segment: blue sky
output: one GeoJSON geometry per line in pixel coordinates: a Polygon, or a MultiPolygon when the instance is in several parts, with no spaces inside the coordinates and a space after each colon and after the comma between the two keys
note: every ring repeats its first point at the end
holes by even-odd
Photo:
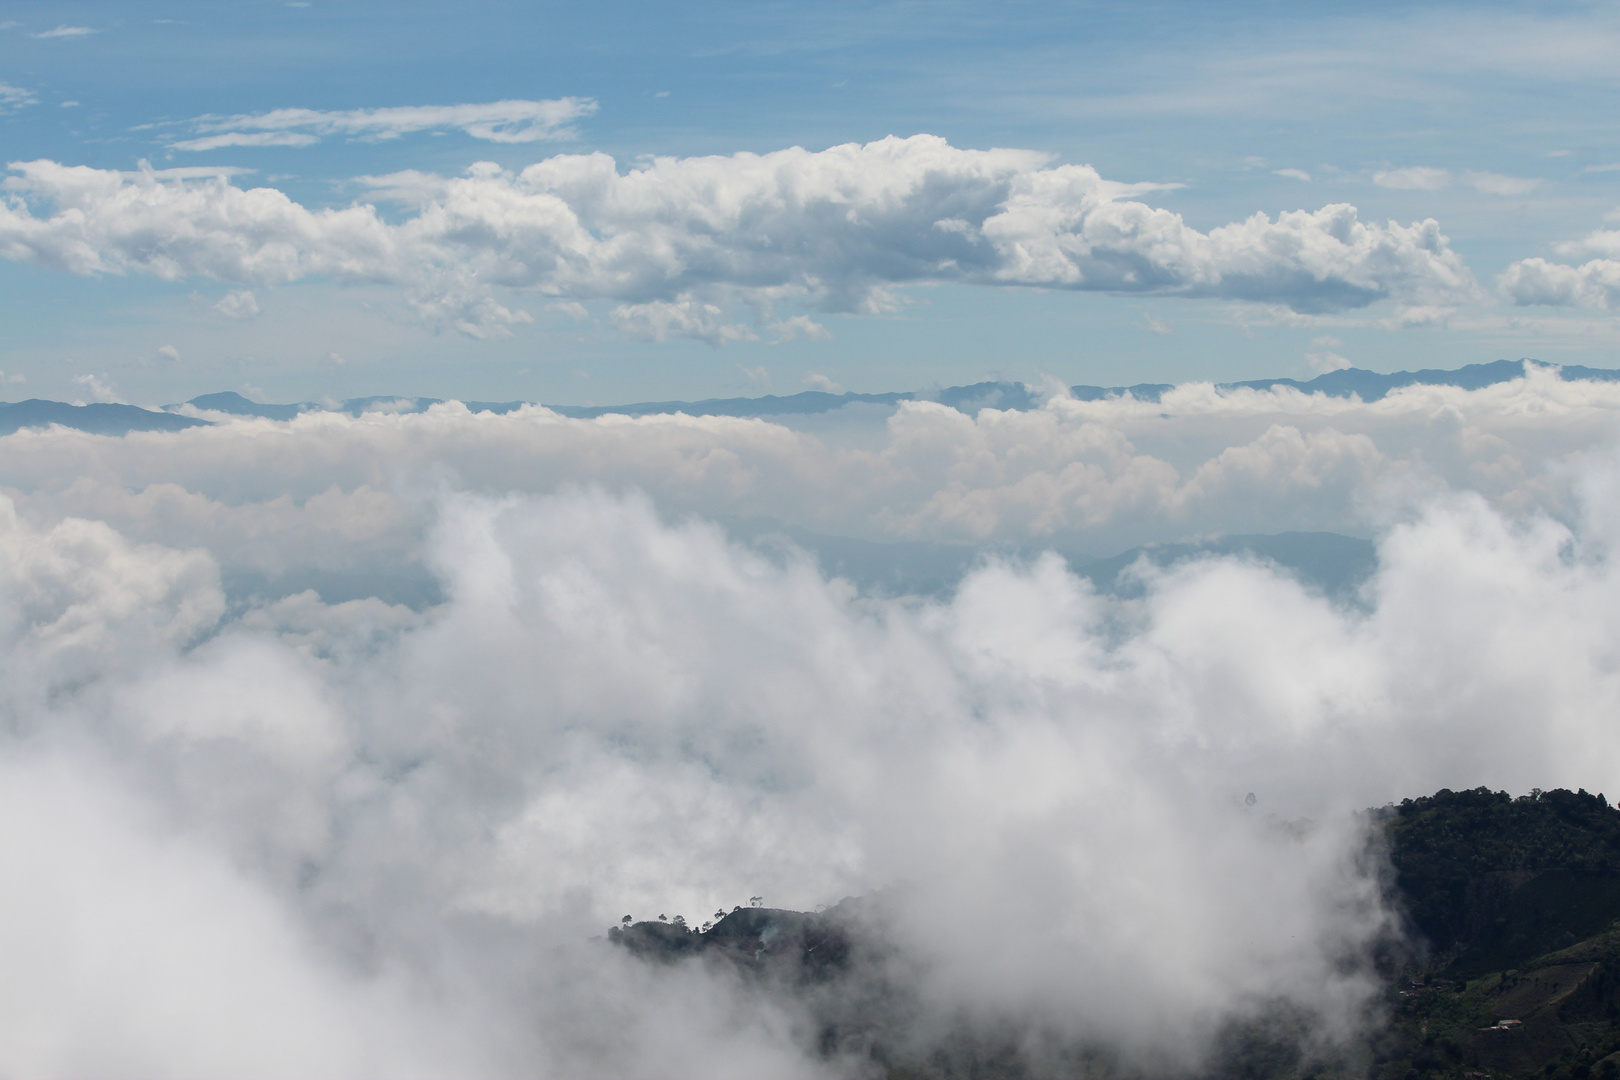
{"type": "MultiPolygon", "coordinates": [[[[0,243],[3,397],[111,397],[159,403],[228,387],[278,400],[383,393],[592,403],[839,387],[883,391],[993,377],[1099,383],[1309,375],[1343,363],[1383,370],[1522,357],[1606,366],[1620,362],[1619,142],[1615,116],[1620,17],[1613,5],[1409,5],[1014,3],[448,5],[312,3],[10,3],[0,35],[4,159],[136,174],[143,159],[174,196],[168,212],[125,229],[131,210],[101,191],[93,237],[63,218],[66,181],[13,171],[0,243]],[[538,248],[493,241],[495,219],[364,257],[305,222],[275,236],[221,208],[239,234],[188,237],[195,208],[181,188],[280,189],[300,214],[373,204],[372,226],[405,245],[448,195],[430,183],[401,184],[400,172],[454,179],[488,161],[478,201],[534,199],[521,170],[559,155],[610,154],[621,177],[657,158],[719,158],[651,179],[658,208],[597,218],[570,202],[592,242],[618,238],[628,250],[571,276],[538,270],[538,248]],[[944,140],[946,163],[893,166],[913,199],[895,216],[829,235],[814,212],[827,148],[925,134],[944,140]],[[704,192],[735,190],[735,154],[772,155],[794,146],[813,155],[790,166],[811,210],[775,219],[762,243],[800,252],[764,263],[745,225],[715,225],[704,192]],[[1073,219],[1095,195],[1146,222],[1149,209],[1180,216],[1176,251],[1135,240],[1075,256],[1073,219]],[[1334,248],[1342,222],[1205,244],[1220,226],[1349,203],[1371,234],[1358,252],[1334,248]],[[1065,166],[1092,166],[1100,183],[1141,187],[1040,195],[1011,238],[980,229],[1022,182],[1049,189],[1065,166]],[[305,244],[290,271],[221,256],[246,244],[305,244]],[[925,175],[978,207],[963,218],[924,219],[925,175]],[[987,195],[965,153],[997,147],[1047,154],[1000,165],[987,195]],[[918,270],[956,227],[986,262],[918,270]],[[1069,252],[1058,271],[1017,261],[1030,227],[1069,252]],[[447,107],[539,102],[489,126],[447,107]],[[678,249],[656,282],[625,269],[667,241],[678,249]],[[724,266],[690,273],[694,244],[722,247],[724,266]],[[1387,231],[1434,218],[1441,242],[1387,231]],[[1335,249],[1297,258],[1277,250],[1303,237],[1335,249]],[[168,169],[240,170],[212,182],[168,169]],[[187,251],[158,266],[151,252],[187,251]]],[[[891,168],[869,153],[846,166],[864,178],[891,168]]]]}

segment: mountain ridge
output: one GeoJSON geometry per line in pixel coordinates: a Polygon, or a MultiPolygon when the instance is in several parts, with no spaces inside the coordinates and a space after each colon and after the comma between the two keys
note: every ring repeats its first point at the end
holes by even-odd
{"type": "MultiPolygon", "coordinates": [[[[91,433],[117,436],[136,431],[171,431],[213,423],[205,418],[182,414],[187,407],[197,411],[287,421],[307,412],[343,412],[356,416],[372,412],[418,413],[453,399],[380,395],[351,398],[336,402],[259,403],[233,391],[221,391],[153,409],[118,403],[73,404],[36,398],[14,403],[0,402],[0,436],[55,425],[91,433]]],[[[904,401],[933,401],[972,415],[985,408],[1025,411],[1038,407],[1046,395],[1021,382],[987,381],[965,385],[900,392],[873,393],[809,391],[788,395],[638,402],[603,406],[550,404],[524,401],[461,401],[470,411],[503,414],[536,404],[573,419],[591,419],[607,415],[644,416],[682,413],[695,416],[761,417],[823,414],[852,405],[892,407],[904,401]]],[[[1382,373],[1356,368],[1339,369],[1308,380],[1277,378],[1214,383],[1216,391],[1290,389],[1306,393],[1374,402],[1403,387],[1415,385],[1451,386],[1474,390],[1520,378],[1531,360],[1504,360],[1452,368],[1382,373]]],[[[1066,389],[1078,401],[1097,401],[1128,397],[1155,404],[1179,384],[1141,383],[1127,386],[1074,385],[1066,389]]],[[[1620,369],[1553,365],[1564,381],[1620,381],[1620,369]]]]}

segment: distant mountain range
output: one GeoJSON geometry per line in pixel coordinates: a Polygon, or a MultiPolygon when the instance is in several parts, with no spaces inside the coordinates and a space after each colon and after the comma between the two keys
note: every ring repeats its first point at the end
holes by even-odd
{"type": "MultiPolygon", "coordinates": [[[[572,418],[592,418],[609,414],[636,416],[681,413],[706,416],[761,417],[826,413],[854,404],[892,406],[907,400],[932,400],[974,415],[982,408],[1026,410],[1039,406],[1042,394],[1018,382],[983,382],[931,390],[872,394],[808,391],[791,395],[652,402],[600,406],[546,405],[553,411],[572,418]]],[[[1359,396],[1363,401],[1378,401],[1397,388],[1413,385],[1434,385],[1478,389],[1522,376],[1524,361],[1501,360],[1452,370],[1429,369],[1388,374],[1354,368],[1333,371],[1307,381],[1279,378],[1216,384],[1218,389],[1273,389],[1281,386],[1334,397],[1359,396]]],[[[208,424],[208,420],[178,414],[183,405],[165,405],[160,411],[119,404],[76,405],[39,399],[0,404],[0,437],[24,429],[57,425],[98,434],[121,435],[134,431],[169,431],[208,424]]],[[[320,403],[262,404],[230,391],[199,396],[185,403],[199,410],[285,421],[309,411],[339,411],[357,415],[372,411],[421,412],[445,399],[377,396],[348,399],[334,405],[320,403]]],[[[1078,400],[1093,401],[1130,395],[1141,401],[1158,402],[1174,384],[1143,383],[1130,386],[1075,385],[1069,389],[1078,400]]],[[[1620,381],[1620,370],[1569,365],[1558,369],[1565,380],[1620,381]]],[[[507,413],[532,403],[464,401],[473,412],[507,413]]]]}

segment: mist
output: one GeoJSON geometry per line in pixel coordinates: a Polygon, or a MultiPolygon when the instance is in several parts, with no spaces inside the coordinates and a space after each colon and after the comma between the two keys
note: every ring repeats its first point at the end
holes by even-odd
{"type": "Polygon", "coordinates": [[[4,736],[0,743],[1,1072],[20,1075],[852,1076],[872,1066],[818,1046],[811,1001],[710,964],[647,965],[603,939],[620,917],[704,919],[753,898],[797,910],[875,897],[890,954],[874,979],[900,991],[917,1042],[966,1028],[1105,1047],[1131,1067],[1166,1074],[1198,1069],[1223,1027],[1287,1002],[1321,1045],[1348,1045],[1376,1019],[1373,951],[1401,938],[1362,810],[1442,787],[1617,789],[1620,640],[1617,389],[1538,378],[1479,391],[1416,387],[1375,404],[1185,388],[1163,405],[1054,399],[1037,412],[961,414],[917,402],[844,437],[725,417],[567,420],[538,409],[496,418],[445,405],[421,416],[311,416],[111,439],[55,430],[7,437],[0,547],[4,736]],[[1140,592],[1103,595],[1042,544],[1108,544],[1302,526],[1374,536],[1379,566],[1355,598],[1329,598],[1273,565],[1239,556],[1135,567],[1140,592]],[[790,545],[745,543],[722,520],[742,512],[867,538],[980,541],[984,554],[954,588],[933,598],[865,593],[790,545]],[[224,572],[240,567],[421,572],[436,583],[435,603],[226,593],[224,572]]]}

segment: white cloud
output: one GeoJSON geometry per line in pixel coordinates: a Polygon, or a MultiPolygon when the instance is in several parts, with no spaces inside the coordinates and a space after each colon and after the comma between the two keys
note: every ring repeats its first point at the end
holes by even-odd
{"type": "Polygon", "coordinates": [[[588,308],[576,301],[559,301],[545,306],[547,310],[555,311],[576,322],[583,322],[590,318],[588,308]]]}
{"type": "Polygon", "coordinates": [[[84,36],[97,33],[96,29],[80,26],[75,26],[63,24],[51,30],[32,35],[36,38],[44,39],[74,37],[84,36]]]}
{"type": "Polygon", "coordinates": [[[416,132],[437,129],[457,129],[477,139],[502,143],[522,143],[578,137],[571,122],[596,113],[596,101],[586,98],[571,97],[552,100],[515,100],[447,106],[419,106],[333,111],[292,108],[257,114],[200,117],[191,122],[201,137],[170,143],[170,149],[199,151],[234,146],[308,146],[325,136],[340,135],[369,140],[389,139],[416,132]]]}
{"type": "MultiPolygon", "coordinates": [[[[1499,277],[1498,290],[1516,305],[1572,306],[1608,310],[1620,309],[1620,257],[1596,258],[1577,266],[1556,263],[1538,257],[1517,261],[1499,277]]],[[[1590,252],[1620,254],[1620,231],[1597,231],[1580,242],[1559,246],[1562,252],[1571,255],[1590,252]]]]}
{"type": "Polygon", "coordinates": [[[73,382],[84,389],[90,396],[91,401],[101,403],[122,403],[122,398],[106,377],[92,374],[81,374],[73,377],[73,382]]]}
{"type": "Polygon", "coordinates": [[[963,151],[929,135],[811,152],[796,148],[765,155],[663,159],[622,174],[606,154],[555,156],[514,174],[484,162],[457,179],[411,173],[372,179],[378,195],[410,202],[416,213],[395,225],[367,205],[311,211],[274,189],[137,176],[41,161],[16,164],[4,186],[14,198],[0,209],[0,255],[84,274],[144,272],[171,279],[200,274],[245,285],[274,284],[316,275],[401,285],[427,317],[477,333],[498,333],[526,317],[492,299],[494,289],[532,290],[561,301],[617,300],[616,323],[654,340],[684,335],[715,343],[759,334],[726,314],[731,305],[798,301],[826,311],[892,310],[895,285],[935,281],[1243,299],[1316,312],[1361,307],[1388,298],[1410,305],[1452,302],[1475,293],[1471,276],[1433,219],[1408,225],[1365,223],[1348,204],[1252,218],[1200,233],[1174,213],[1133,200],[1156,185],[1118,185],[1085,166],[1046,166],[1044,156],[1028,151],[963,151]]]}
{"type": "Polygon", "coordinates": [[[1374,183],[1383,187],[1401,190],[1440,190],[1450,185],[1452,181],[1452,175],[1449,171],[1437,168],[1417,166],[1392,170],[1378,171],[1373,174],[1374,183]]]}
{"type": "Polygon", "coordinates": [[[1345,357],[1329,350],[1307,352],[1306,360],[1313,372],[1319,374],[1352,367],[1354,363],[1345,357]]]}
{"type": "Polygon", "coordinates": [[[1341,340],[1330,335],[1318,335],[1310,340],[1311,349],[1306,354],[1306,361],[1314,373],[1321,373],[1348,368],[1354,366],[1350,360],[1332,350],[1343,345],[1341,340]]]}
{"type": "Polygon", "coordinates": [[[1620,300],[1620,260],[1598,259],[1576,266],[1551,263],[1539,258],[1530,258],[1514,264],[1501,276],[1501,291],[1515,303],[1523,305],[1537,304],[1586,307],[1612,311],[1620,300]]]}
{"type": "Polygon", "coordinates": [[[1444,169],[1421,166],[1375,172],[1373,176],[1374,183],[1391,189],[1438,191],[1458,182],[1486,194],[1514,196],[1527,194],[1543,181],[1536,178],[1522,178],[1487,172],[1469,171],[1456,176],[1444,169]]]}
{"type": "Polygon", "coordinates": [[[673,302],[659,301],[617,307],[609,314],[616,326],[632,336],[660,343],[674,337],[685,337],[718,346],[728,341],[757,340],[758,336],[747,324],[724,322],[724,312],[719,306],[690,299],[684,299],[673,302]]]}
{"type": "Polygon", "coordinates": [[[834,336],[826,326],[815,321],[807,315],[797,315],[786,319],[769,323],[767,328],[773,343],[784,343],[802,338],[807,341],[822,342],[833,340],[834,336]]]}
{"type": "Polygon", "coordinates": [[[6,112],[26,106],[37,104],[37,96],[31,91],[4,83],[0,83],[0,113],[6,112]]]}
{"type": "Polygon", "coordinates": [[[1309,173],[1303,170],[1295,168],[1286,168],[1282,169],[1273,170],[1274,174],[1285,177],[1295,179],[1306,182],[1310,182],[1312,178],[1309,173]]]}
{"type": "Polygon", "coordinates": [[[170,149],[205,151],[228,147],[257,147],[278,146],[299,147],[313,145],[319,141],[318,136],[297,132],[230,132],[222,134],[200,137],[170,144],[170,149]]]}
{"type": "Polygon", "coordinates": [[[179,352],[173,345],[163,345],[158,348],[157,353],[170,361],[179,361],[179,352]]]}
{"type": "Polygon", "coordinates": [[[845,387],[834,381],[829,377],[821,373],[811,372],[804,377],[803,383],[811,389],[833,394],[841,394],[845,392],[845,387]]]}
{"type": "Polygon", "coordinates": [[[141,159],[138,169],[122,171],[118,174],[126,180],[139,181],[178,181],[205,179],[224,179],[253,174],[256,169],[234,166],[188,166],[153,169],[148,161],[141,159]]]}
{"type": "MultiPolygon", "coordinates": [[[[309,413],[288,425],[287,452],[260,461],[260,441],[242,436],[269,423],[243,420],[161,437],[134,435],[117,441],[68,432],[8,437],[0,481],[32,515],[66,514],[107,519],[140,540],[183,546],[205,542],[224,562],[273,574],[301,565],[337,570],[402,559],[421,544],[419,513],[390,490],[396,479],[446,467],[491,489],[544,493],[571,484],[646,489],[670,512],[729,518],[770,517],[818,532],[877,540],[1044,543],[1101,554],[1168,537],[1234,532],[1365,531],[1358,507],[1385,486],[1414,478],[1476,490],[1504,510],[1564,513],[1567,505],[1545,478],[1558,464],[1604,443],[1620,413],[1620,383],[1567,383],[1537,368],[1525,379],[1475,392],[1435,387],[1409,387],[1372,404],[1287,391],[1218,393],[1206,383],[1181,386],[1158,403],[1052,401],[1032,412],[984,411],[972,417],[926,401],[829,430],[805,421],[666,416],[575,421],[533,407],[500,417],[444,406],[420,415],[350,417],[309,413]],[[239,495],[242,472],[261,477],[262,498],[239,495]]],[[[1336,352],[1333,344],[1312,343],[1309,352],[1336,352]]]]}
{"type": "Polygon", "coordinates": [[[1561,254],[1569,256],[1590,255],[1612,258],[1620,258],[1620,230],[1598,230],[1577,241],[1558,244],[1556,250],[1561,254]]]}
{"type": "Polygon", "coordinates": [[[259,314],[260,309],[253,291],[249,289],[238,289],[229,292],[212,306],[214,311],[228,318],[237,319],[250,319],[259,314]]]}
{"type": "Polygon", "coordinates": [[[1507,196],[1515,196],[1527,194],[1539,185],[1542,181],[1536,178],[1521,178],[1486,172],[1464,172],[1460,178],[1461,182],[1470,186],[1483,193],[1507,196]]]}

